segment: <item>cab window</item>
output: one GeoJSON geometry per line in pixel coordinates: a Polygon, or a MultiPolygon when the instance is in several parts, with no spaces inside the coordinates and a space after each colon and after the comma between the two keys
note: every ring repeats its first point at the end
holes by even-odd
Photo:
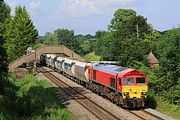
{"type": "Polygon", "coordinates": [[[134,82],[133,78],[124,78],[124,85],[133,85],[134,83],[134,82]]]}
{"type": "Polygon", "coordinates": [[[145,84],[145,78],[136,78],[136,84],[145,84]]]}

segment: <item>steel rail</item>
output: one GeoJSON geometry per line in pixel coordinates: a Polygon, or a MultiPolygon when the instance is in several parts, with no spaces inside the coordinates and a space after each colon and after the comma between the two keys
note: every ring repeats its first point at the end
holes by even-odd
{"type": "Polygon", "coordinates": [[[160,117],[149,112],[144,110],[144,109],[140,111],[142,111],[147,114],[149,114],[149,115],[154,117],[160,120],[162,120],[164,119],[160,117]]]}

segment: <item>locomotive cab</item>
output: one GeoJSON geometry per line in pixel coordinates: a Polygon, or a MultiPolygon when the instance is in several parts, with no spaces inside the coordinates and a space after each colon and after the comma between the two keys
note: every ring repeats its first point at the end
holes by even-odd
{"type": "Polygon", "coordinates": [[[133,72],[132,72],[127,75],[123,76],[121,83],[122,81],[122,93],[124,104],[124,106],[131,107],[144,107],[144,99],[146,98],[147,88],[148,90],[147,82],[147,78],[145,74],[141,72],[137,71],[133,72]]]}

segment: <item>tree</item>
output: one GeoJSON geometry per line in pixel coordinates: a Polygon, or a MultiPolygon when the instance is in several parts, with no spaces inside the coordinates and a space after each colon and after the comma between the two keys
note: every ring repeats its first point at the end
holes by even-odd
{"type": "Polygon", "coordinates": [[[7,55],[6,51],[4,47],[4,43],[5,39],[4,34],[5,30],[4,32],[5,21],[10,17],[10,8],[6,3],[5,4],[3,0],[1,0],[0,3],[0,96],[3,92],[3,90],[5,86],[5,82],[4,80],[6,76],[7,72],[7,55]]]}
{"type": "Polygon", "coordinates": [[[70,49],[78,53],[80,53],[80,49],[78,48],[80,48],[80,44],[77,40],[76,38],[75,40],[74,31],[73,30],[63,29],[58,29],[54,31],[54,34],[56,34],[58,39],[61,43],[63,45],[64,45],[70,49]]]}
{"type": "Polygon", "coordinates": [[[157,31],[152,29],[149,29],[149,31],[146,35],[145,33],[144,40],[149,47],[149,51],[150,51],[154,52],[152,53],[155,54],[155,56],[159,58],[158,53],[158,45],[159,39],[161,36],[160,32],[157,31]]]}
{"type": "Polygon", "coordinates": [[[89,53],[90,49],[90,42],[88,40],[84,40],[86,41],[83,41],[81,45],[80,44],[82,51],[83,56],[84,55],[88,53],[89,53]]]}
{"type": "Polygon", "coordinates": [[[133,62],[135,61],[142,62],[145,64],[147,64],[146,55],[149,53],[150,49],[149,44],[146,44],[144,40],[145,36],[146,35],[150,33],[150,29],[151,29],[150,25],[148,25],[147,20],[142,16],[134,16],[136,17],[132,17],[118,29],[115,31],[114,32],[115,39],[116,40],[112,41],[112,48],[114,59],[119,61],[121,65],[126,66],[133,66],[133,62]]]}
{"type": "Polygon", "coordinates": [[[162,67],[164,72],[167,73],[171,72],[169,73],[172,75],[170,75],[174,81],[174,82],[178,82],[177,81],[180,76],[180,52],[179,54],[180,48],[180,28],[178,29],[174,29],[169,31],[162,36],[159,41],[159,45],[158,46],[159,50],[158,54],[159,52],[161,67],[162,67]]]}
{"type": "Polygon", "coordinates": [[[114,40],[113,35],[113,33],[112,32],[98,31],[97,33],[96,31],[96,36],[97,38],[95,44],[95,51],[97,55],[101,56],[101,59],[106,60],[114,60],[113,54],[114,55],[111,50],[112,50],[111,48],[113,40],[114,40]]]}
{"type": "Polygon", "coordinates": [[[26,53],[27,48],[32,45],[36,41],[38,36],[38,32],[30,18],[29,14],[27,12],[25,7],[18,6],[15,10],[15,16],[14,16],[11,18],[9,20],[6,26],[6,36],[7,38],[6,43],[5,47],[6,46],[8,54],[8,61],[10,62],[16,59],[26,53]]]}
{"type": "Polygon", "coordinates": [[[60,39],[59,41],[56,34],[50,33],[46,35],[45,38],[44,44],[47,45],[60,45],[61,43],[60,39]]]}
{"type": "Polygon", "coordinates": [[[109,26],[109,30],[115,31],[119,29],[122,25],[131,19],[131,18],[136,16],[136,12],[134,10],[130,9],[119,9],[115,12],[114,17],[111,21],[110,25],[109,26]]]}

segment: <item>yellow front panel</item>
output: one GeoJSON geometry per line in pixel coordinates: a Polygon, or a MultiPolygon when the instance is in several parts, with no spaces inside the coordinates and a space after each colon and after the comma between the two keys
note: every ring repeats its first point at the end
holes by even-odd
{"type": "Polygon", "coordinates": [[[141,98],[141,92],[147,92],[147,85],[137,85],[133,86],[123,86],[122,88],[123,98],[127,98],[124,96],[124,92],[129,92],[129,97],[131,98],[135,97],[136,98],[141,98]]]}

